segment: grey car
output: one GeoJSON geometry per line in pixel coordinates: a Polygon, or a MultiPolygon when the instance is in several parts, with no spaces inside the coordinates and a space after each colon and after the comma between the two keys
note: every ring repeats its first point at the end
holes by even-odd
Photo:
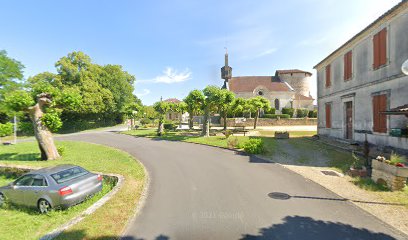
{"type": "Polygon", "coordinates": [[[32,207],[37,207],[41,213],[46,213],[52,208],[61,207],[66,208],[84,201],[87,197],[96,194],[102,190],[102,184],[103,176],[92,173],[79,166],[71,165],[58,165],[58,166],[32,171],[22,176],[10,184],[0,188],[0,206],[7,200],[14,204],[32,207]]]}

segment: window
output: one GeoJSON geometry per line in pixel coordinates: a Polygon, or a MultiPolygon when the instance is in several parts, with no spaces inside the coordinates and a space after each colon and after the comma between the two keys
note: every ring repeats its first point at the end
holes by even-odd
{"type": "Polygon", "coordinates": [[[326,103],[325,107],[326,121],[326,128],[331,128],[331,103],[326,103]]]}
{"type": "Polygon", "coordinates": [[[387,97],[386,93],[381,95],[377,95],[373,96],[373,131],[375,132],[382,133],[386,133],[387,131],[387,115],[380,113],[387,110],[387,97]]]}
{"type": "Polygon", "coordinates": [[[374,35],[373,40],[373,68],[376,69],[386,64],[387,60],[387,29],[385,28],[381,30],[381,31],[374,35]]]}
{"type": "Polygon", "coordinates": [[[33,182],[34,178],[33,180],[33,175],[29,174],[31,175],[25,175],[16,180],[15,183],[16,186],[31,186],[33,182]]]}
{"type": "Polygon", "coordinates": [[[82,168],[78,167],[73,167],[75,168],[68,169],[51,175],[52,178],[59,184],[63,183],[68,181],[85,175],[88,174],[88,171],[87,171],[82,168]]]}
{"type": "Polygon", "coordinates": [[[274,103],[276,111],[277,110],[281,109],[280,108],[280,103],[279,99],[275,99],[274,103]]]}
{"type": "Polygon", "coordinates": [[[33,178],[33,182],[31,186],[48,186],[48,185],[44,177],[40,175],[35,175],[33,178]]]}
{"type": "Polygon", "coordinates": [[[325,70],[326,80],[325,84],[326,88],[331,86],[331,66],[330,64],[326,66],[325,70]]]}
{"type": "Polygon", "coordinates": [[[344,56],[344,80],[350,80],[352,77],[352,51],[348,51],[344,56]]]}

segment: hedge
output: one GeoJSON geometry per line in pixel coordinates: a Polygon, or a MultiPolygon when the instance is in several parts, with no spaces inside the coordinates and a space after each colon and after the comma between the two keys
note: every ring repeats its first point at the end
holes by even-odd
{"type": "Polygon", "coordinates": [[[296,112],[296,117],[299,118],[303,118],[308,116],[309,110],[307,109],[297,109],[296,112]]]}
{"type": "Polygon", "coordinates": [[[317,110],[311,110],[313,111],[309,111],[308,116],[310,118],[317,118],[317,110]]]}
{"type": "Polygon", "coordinates": [[[279,118],[286,119],[290,118],[290,115],[286,114],[265,114],[264,113],[263,118],[267,118],[276,119],[279,117],[279,118]]]}
{"type": "Polygon", "coordinates": [[[295,109],[293,108],[282,108],[282,114],[288,114],[290,117],[291,118],[293,117],[295,109]]]}

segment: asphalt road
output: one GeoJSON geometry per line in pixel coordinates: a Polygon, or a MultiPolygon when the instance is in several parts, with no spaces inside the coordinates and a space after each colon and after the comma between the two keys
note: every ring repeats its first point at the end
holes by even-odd
{"type": "Polygon", "coordinates": [[[108,145],[128,152],[144,164],[150,176],[150,184],[146,201],[138,215],[130,224],[125,234],[125,239],[154,239],[158,240],[175,239],[312,239],[408,239],[407,237],[349,202],[342,201],[340,197],[318,185],[277,164],[265,162],[257,158],[238,154],[232,151],[194,144],[146,139],[106,132],[66,136],[59,139],[84,141],[108,145]],[[274,194],[274,199],[267,195],[273,191],[290,195],[274,194]]]}

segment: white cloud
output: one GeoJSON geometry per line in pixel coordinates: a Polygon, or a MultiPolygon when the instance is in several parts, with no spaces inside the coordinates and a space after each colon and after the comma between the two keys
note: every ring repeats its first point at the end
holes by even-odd
{"type": "Polygon", "coordinates": [[[166,68],[163,72],[163,74],[155,77],[156,78],[145,80],[140,80],[135,82],[138,83],[164,83],[169,84],[183,82],[191,79],[192,75],[192,73],[187,67],[184,71],[180,72],[176,70],[171,67],[166,67],[166,68]]]}
{"type": "Polygon", "coordinates": [[[147,95],[150,94],[151,91],[148,89],[143,89],[143,92],[141,93],[136,93],[134,94],[138,97],[142,97],[147,95]]]}

